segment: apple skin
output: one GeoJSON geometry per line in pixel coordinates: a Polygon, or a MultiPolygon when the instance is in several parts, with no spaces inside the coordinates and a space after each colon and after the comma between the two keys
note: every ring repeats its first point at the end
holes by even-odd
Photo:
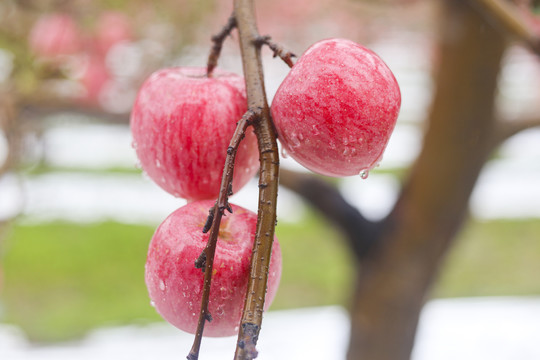
{"type": "MultiPolygon", "coordinates": [[[[186,332],[195,333],[200,311],[204,273],[193,265],[206,245],[209,235],[201,232],[214,201],[204,200],[187,204],[169,215],[157,229],[150,243],[145,270],[145,279],[150,298],[158,313],[171,324],[186,332]]],[[[222,218],[215,256],[209,303],[209,310],[214,320],[205,324],[204,335],[213,337],[230,336],[237,333],[242,314],[250,271],[251,256],[257,219],[257,214],[238,206],[232,204],[233,214],[228,214],[222,218]]],[[[279,243],[274,237],[264,309],[268,309],[276,293],[281,275],[282,261],[279,243]]]]}
{"type": "Polygon", "coordinates": [[[40,17],[32,27],[29,37],[29,45],[31,50],[37,55],[44,58],[53,58],[57,56],[68,55],[72,55],[78,52],[82,46],[82,37],[75,21],[70,15],[62,13],[51,13],[40,17]]]}
{"type": "Polygon", "coordinates": [[[337,177],[364,174],[378,164],[395,125],[401,104],[401,97],[398,84],[389,68],[377,55],[368,49],[352,41],[341,39],[329,39],[315,43],[297,61],[278,89],[272,102],[271,111],[281,144],[286,153],[302,165],[314,172],[324,175],[337,177]]]}
{"type": "MultiPolygon", "coordinates": [[[[159,186],[175,196],[184,198],[189,201],[215,198],[218,194],[228,146],[238,122],[247,110],[247,105],[243,78],[235,74],[216,69],[212,78],[206,77],[206,68],[175,67],[157,71],[146,80],[139,91],[131,115],[131,127],[135,149],[143,169],[159,186]]],[[[233,191],[236,192],[254,176],[259,166],[256,137],[250,127],[238,150],[233,179],[233,191]]]]}

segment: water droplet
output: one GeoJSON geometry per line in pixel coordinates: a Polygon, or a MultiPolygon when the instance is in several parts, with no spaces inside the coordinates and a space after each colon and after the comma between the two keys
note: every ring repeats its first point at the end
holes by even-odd
{"type": "Polygon", "coordinates": [[[223,286],[220,290],[220,294],[222,299],[224,300],[228,299],[230,294],[229,293],[228,289],[224,287],[223,286]]]}
{"type": "Polygon", "coordinates": [[[368,178],[369,174],[369,169],[362,169],[360,173],[360,177],[365,180],[366,179],[368,178]]]}
{"type": "Polygon", "coordinates": [[[161,164],[159,160],[156,160],[156,166],[157,168],[161,168],[161,164]]]}
{"type": "Polygon", "coordinates": [[[281,156],[285,159],[289,157],[289,156],[284,148],[282,146],[281,151],[281,156]]]}
{"type": "Polygon", "coordinates": [[[291,134],[290,141],[292,147],[295,148],[299,147],[300,145],[300,139],[299,139],[297,134],[291,134]]]}
{"type": "Polygon", "coordinates": [[[238,332],[239,330],[239,326],[235,326],[234,329],[235,332],[238,332]]]}
{"type": "Polygon", "coordinates": [[[155,305],[156,305],[154,301],[152,301],[154,300],[150,301],[150,305],[153,307],[155,307],[155,305]]]}
{"type": "Polygon", "coordinates": [[[166,287],[164,282],[161,278],[159,281],[159,286],[160,290],[164,291],[166,287]]]}
{"type": "Polygon", "coordinates": [[[224,306],[222,305],[220,305],[216,308],[215,315],[219,316],[223,316],[225,312],[224,310],[224,306]]]}

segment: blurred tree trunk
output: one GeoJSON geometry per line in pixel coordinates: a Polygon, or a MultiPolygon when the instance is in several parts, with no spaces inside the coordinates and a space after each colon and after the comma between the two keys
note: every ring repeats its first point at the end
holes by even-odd
{"type": "Polygon", "coordinates": [[[492,29],[465,0],[445,0],[442,4],[438,42],[439,59],[435,94],[422,151],[405,184],[395,208],[383,222],[372,247],[359,268],[351,314],[352,325],[348,360],[404,360],[410,358],[420,312],[439,268],[466,216],[469,198],[478,176],[492,149],[492,134],[494,130],[494,103],[496,83],[505,43],[501,35],[492,29]]]}

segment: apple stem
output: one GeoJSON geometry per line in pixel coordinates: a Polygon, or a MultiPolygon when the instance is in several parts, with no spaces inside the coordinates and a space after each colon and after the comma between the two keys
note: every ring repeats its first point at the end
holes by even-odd
{"type": "MultiPolygon", "coordinates": [[[[518,5],[512,2],[509,2],[505,0],[471,0],[472,5],[489,16],[496,26],[497,26],[507,33],[523,42],[529,46],[529,48],[537,54],[540,54],[540,36],[539,32],[535,30],[531,24],[531,22],[526,20],[525,12],[519,11],[518,5]]],[[[531,12],[530,16],[534,16],[531,12]]]]}
{"type": "Polygon", "coordinates": [[[207,63],[207,77],[212,77],[213,70],[216,68],[217,64],[222,48],[224,42],[226,38],[230,35],[232,31],[237,25],[236,21],[236,17],[232,14],[225,25],[219,33],[215,35],[211,38],[213,45],[210,52],[207,63]]]}
{"type": "Polygon", "coordinates": [[[248,110],[237,124],[235,131],[228,147],[218,200],[210,210],[203,232],[210,232],[207,244],[202,252],[195,262],[195,267],[204,269],[204,279],[203,284],[201,306],[195,338],[190,352],[187,357],[188,360],[194,360],[198,359],[204,328],[206,321],[211,321],[212,317],[208,308],[214,259],[221,219],[227,209],[232,214],[232,209],[228,201],[233,177],[235,159],[238,149],[247,129],[258,115],[253,111],[248,110]]]}
{"type": "Polygon", "coordinates": [[[259,36],[254,40],[254,44],[259,47],[266,45],[273,51],[273,57],[280,57],[291,69],[294,64],[292,58],[297,56],[295,54],[287,50],[282,46],[276,43],[271,41],[271,37],[267,35],[263,36],[259,36]]]}
{"type": "Polygon", "coordinates": [[[244,75],[246,84],[248,108],[256,111],[259,115],[253,125],[258,140],[260,161],[258,217],[250,268],[250,274],[234,359],[239,360],[253,359],[257,356],[256,345],[261,327],[266,293],[269,266],[272,250],[277,215],[276,211],[279,171],[279,153],[277,145],[277,136],[271,118],[265,91],[261,52],[261,48],[257,40],[259,36],[256,23],[253,0],[234,0],[234,11],[237,22],[244,75]]]}

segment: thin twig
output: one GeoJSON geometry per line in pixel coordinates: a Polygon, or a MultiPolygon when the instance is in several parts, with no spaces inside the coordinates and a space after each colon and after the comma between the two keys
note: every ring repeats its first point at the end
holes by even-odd
{"type": "Polygon", "coordinates": [[[220,190],[217,202],[211,209],[212,213],[208,217],[207,224],[211,222],[209,238],[206,246],[201,255],[195,262],[195,267],[204,266],[204,278],[201,305],[197,329],[193,345],[191,350],[187,357],[188,360],[196,360],[198,359],[205,323],[212,320],[212,316],[209,312],[208,307],[214,258],[221,219],[224,214],[225,210],[232,211],[228,202],[228,198],[230,193],[230,185],[232,181],[236,154],[241,141],[244,137],[246,129],[255,119],[257,114],[252,111],[248,110],[238,123],[234,134],[229,145],[222,177],[220,190]]]}
{"type": "Polygon", "coordinates": [[[275,227],[279,169],[279,155],[275,131],[271,119],[264,86],[264,80],[260,47],[256,45],[256,41],[259,36],[256,25],[253,4],[253,0],[234,0],[234,8],[239,34],[240,44],[248,101],[248,108],[259,112],[260,116],[254,124],[254,129],[258,140],[260,159],[258,218],[256,232],[253,246],[250,273],[235,355],[235,360],[247,360],[255,358],[257,354],[255,347],[261,327],[265,299],[269,265],[271,256],[275,227]]]}
{"type": "Polygon", "coordinates": [[[263,45],[267,45],[273,52],[273,57],[280,57],[291,69],[294,64],[292,58],[297,56],[295,54],[287,50],[280,45],[276,43],[271,41],[271,37],[267,35],[263,36],[258,36],[255,40],[255,44],[260,47],[263,45]]]}
{"type": "Polygon", "coordinates": [[[530,22],[526,20],[515,4],[505,0],[469,0],[473,6],[477,7],[484,13],[488,15],[491,21],[501,28],[507,33],[525,43],[531,50],[540,55],[540,35],[531,26],[530,22]]]}
{"type": "Polygon", "coordinates": [[[225,40],[236,26],[236,19],[233,13],[229,18],[227,22],[220,32],[212,37],[211,39],[213,43],[208,59],[207,66],[207,76],[211,77],[214,69],[216,68],[217,64],[222,48],[223,44],[225,40]]]}

